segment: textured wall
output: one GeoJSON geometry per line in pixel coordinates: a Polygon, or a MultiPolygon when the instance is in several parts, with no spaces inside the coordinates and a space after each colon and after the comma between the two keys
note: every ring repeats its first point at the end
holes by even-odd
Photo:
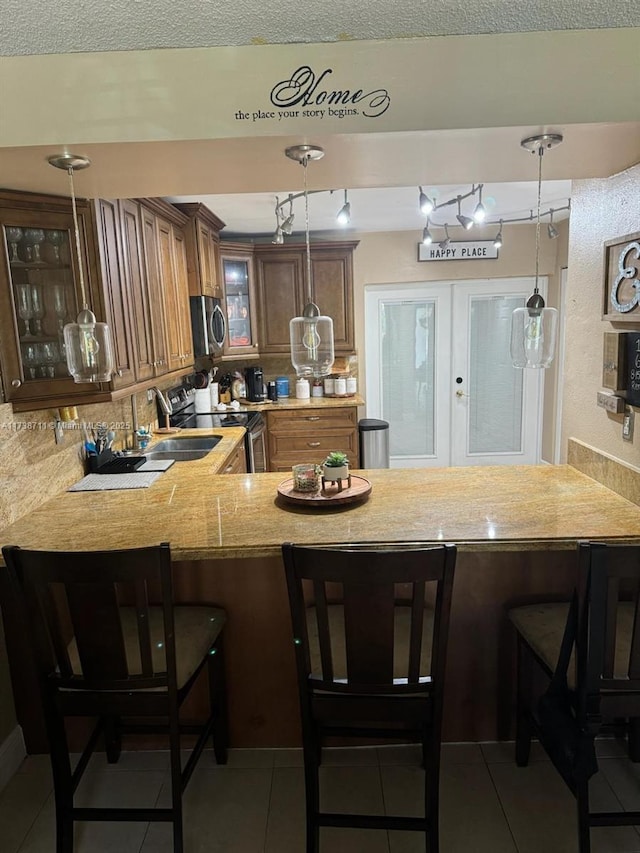
{"type": "MultiPolygon", "coordinates": [[[[622,441],[622,415],[611,415],[596,405],[596,393],[601,390],[603,333],[616,328],[609,322],[601,319],[604,275],[604,242],[638,231],[640,227],[640,163],[625,172],[607,179],[578,181],[573,184],[568,263],[565,373],[563,387],[563,451],[566,455],[566,440],[573,437],[624,462],[640,466],[640,421],[636,422],[635,438],[632,444],[622,441]]],[[[623,326],[618,323],[618,328],[640,328],[640,317],[636,326],[623,326]]]]}

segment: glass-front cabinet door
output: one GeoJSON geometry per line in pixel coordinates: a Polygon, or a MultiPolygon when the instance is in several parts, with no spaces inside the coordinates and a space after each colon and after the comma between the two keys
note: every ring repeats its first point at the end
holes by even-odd
{"type": "Polygon", "coordinates": [[[222,276],[227,317],[227,339],[224,351],[225,355],[255,354],[258,346],[256,338],[254,308],[255,304],[251,257],[227,254],[223,249],[221,253],[222,276]]]}
{"type": "MultiPolygon", "coordinates": [[[[79,309],[77,262],[74,252],[73,222],[69,214],[1,211],[3,246],[6,261],[4,275],[0,274],[0,338],[3,382],[6,400],[29,400],[64,395],[76,397],[100,386],[91,384],[76,385],[67,370],[63,330],[66,323],[74,322],[79,309]]],[[[81,221],[81,241],[84,246],[84,227],[81,221]]]]}

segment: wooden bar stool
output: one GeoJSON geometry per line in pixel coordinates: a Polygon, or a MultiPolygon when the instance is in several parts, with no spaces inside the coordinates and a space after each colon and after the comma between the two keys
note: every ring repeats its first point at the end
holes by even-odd
{"type": "Polygon", "coordinates": [[[589,805],[589,779],[598,769],[594,742],[605,721],[627,719],[634,733],[640,712],[640,547],[581,542],[578,546],[579,586],[570,604],[538,604],[510,609],[509,616],[517,632],[518,650],[516,761],[520,767],[528,763],[532,734],[537,736],[560,774],[577,799],[579,853],[590,853],[590,826],[640,825],[640,812],[592,812],[589,805]],[[550,679],[550,686],[537,702],[532,700],[532,684],[537,668],[550,679]]]}
{"type": "Polygon", "coordinates": [[[387,546],[343,544],[324,549],[282,545],[291,611],[302,723],[306,791],[307,853],[318,853],[320,827],[326,826],[424,831],[428,853],[438,853],[439,775],[443,689],[451,598],[456,552],[454,545],[428,547],[416,543],[397,543],[387,546]],[[425,773],[425,817],[385,816],[320,812],[319,801],[319,768],[323,738],[327,736],[417,740],[422,744],[425,773]]]}
{"type": "Polygon", "coordinates": [[[116,551],[78,552],[42,552],[10,547],[1,549],[31,636],[51,758],[56,809],[56,853],[73,853],[73,821],[166,821],[172,823],[174,853],[183,852],[182,794],[210,735],[218,763],[226,764],[228,741],[223,649],[224,610],[207,606],[173,606],[170,546],[165,543],[154,547],[116,551]],[[74,794],[100,736],[104,735],[108,761],[117,762],[120,752],[121,732],[163,732],[169,739],[172,795],[171,808],[75,808],[74,794]],[[207,721],[197,726],[180,724],[179,709],[204,667],[208,670],[210,705],[207,721]],[[73,772],[64,721],[70,716],[97,717],[97,723],[73,772]],[[183,771],[180,754],[180,735],[187,732],[199,735],[183,771]],[[148,600],[154,594],[160,597],[161,605],[152,607],[148,600]],[[142,722],[142,718],[156,718],[152,723],[142,722]]]}

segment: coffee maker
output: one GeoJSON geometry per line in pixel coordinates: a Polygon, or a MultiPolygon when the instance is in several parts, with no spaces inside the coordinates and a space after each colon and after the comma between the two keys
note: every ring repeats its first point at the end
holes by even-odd
{"type": "Polygon", "coordinates": [[[265,398],[263,387],[263,372],[262,368],[258,366],[245,368],[246,399],[250,402],[263,402],[265,398]]]}

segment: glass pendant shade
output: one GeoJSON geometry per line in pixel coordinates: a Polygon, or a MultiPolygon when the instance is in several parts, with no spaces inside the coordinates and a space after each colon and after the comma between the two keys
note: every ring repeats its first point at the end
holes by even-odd
{"type": "Polygon", "coordinates": [[[290,322],[290,336],[291,360],[297,376],[318,378],[330,374],[334,359],[333,321],[330,317],[321,315],[317,306],[313,303],[309,303],[305,308],[302,316],[293,318],[290,322]]]}
{"type": "Polygon", "coordinates": [[[515,310],[512,315],[511,332],[511,355],[513,366],[517,368],[547,368],[553,360],[556,345],[558,318],[558,311],[553,308],[539,307],[535,308],[523,307],[515,310]]]}
{"type": "Polygon", "coordinates": [[[68,370],[76,383],[108,382],[114,370],[113,349],[110,330],[106,323],[97,323],[94,313],[84,308],[78,316],[76,323],[68,324],[64,327],[64,338],[68,370]]]}

